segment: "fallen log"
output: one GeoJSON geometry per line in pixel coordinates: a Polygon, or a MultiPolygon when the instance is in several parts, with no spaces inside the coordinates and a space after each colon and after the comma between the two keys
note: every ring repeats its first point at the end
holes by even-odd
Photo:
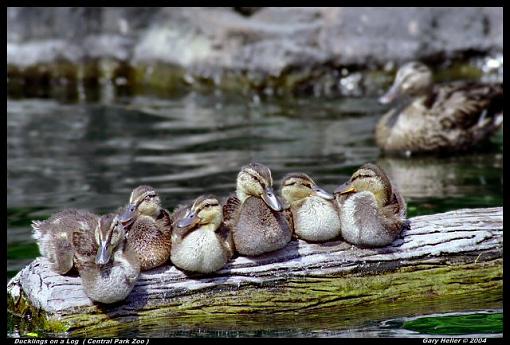
{"type": "Polygon", "coordinates": [[[62,276],[51,271],[45,258],[37,258],[8,282],[8,310],[13,314],[30,318],[30,328],[76,336],[116,336],[127,330],[139,329],[141,335],[153,328],[177,331],[189,329],[250,331],[336,329],[343,329],[369,321],[433,312],[502,307],[502,266],[503,238],[502,207],[477,209],[466,209],[411,218],[411,228],[389,246],[373,249],[360,249],[342,241],[314,244],[295,239],[281,250],[255,258],[237,257],[218,272],[208,275],[187,275],[170,264],[141,274],[139,280],[126,300],[113,305],[97,305],[87,298],[82,288],[79,276],[62,276]]]}

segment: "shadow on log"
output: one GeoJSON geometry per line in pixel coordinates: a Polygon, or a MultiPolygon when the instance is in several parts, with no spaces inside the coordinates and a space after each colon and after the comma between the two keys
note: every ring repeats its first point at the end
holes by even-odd
{"type": "MultiPolygon", "coordinates": [[[[344,329],[370,321],[435,312],[498,307],[502,306],[502,264],[503,238],[502,207],[478,209],[465,209],[411,218],[411,228],[390,246],[374,249],[361,249],[341,241],[313,244],[299,240],[293,241],[281,250],[255,258],[237,257],[220,271],[208,276],[188,276],[170,264],[141,274],[136,286],[126,300],[121,303],[105,306],[93,304],[85,295],[78,276],[61,276],[49,270],[47,259],[37,258],[8,282],[8,310],[15,315],[30,315],[32,327],[50,332],[64,333],[74,336],[114,336],[136,329],[143,333],[160,324],[170,331],[191,329],[251,331],[262,330],[291,330],[344,329]]],[[[163,332],[160,336],[171,335],[163,332]]]]}

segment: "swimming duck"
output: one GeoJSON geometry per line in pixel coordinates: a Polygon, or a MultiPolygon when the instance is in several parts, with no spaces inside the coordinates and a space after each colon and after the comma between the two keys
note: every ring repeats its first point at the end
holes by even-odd
{"type": "Polygon", "coordinates": [[[117,215],[110,214],[101,217],[96,221],[97,225],[93,231],[77,231],[73,232],[72,242],[75,249],[75,265],[82,280],[82,284],[86,294],[92,300],[104,304],[114,303],[125,299],[132,290],[139,276],[140,267],[137,255],[133,250],[127,247],[124,228],[118,220],[117,215]]]}
{"type": "Polygon", "coordinates": [[[321,242],[327,241],[337,237],[340,233],[340,222],[337,209],[333,202],[334,196],[321,188],[307,175],[303,173],[291,173],[284,177],[281,184],[281,195],[290,206],[293,221],[294,231],[298,237],[308,241],[321,242]]]}
{"type": "Polygon", "coordinates": [[[176,215],[172,237],[171,261],[177,267],[190,272],[210,273],[221,269],[232,256],[234,252],[234,247],[231,232],[223,226],[223,209],[218,200],[212,196],[208,195],[198,197],[190,208],[187,209],[186,213],[180,216],[176,215]]]}
{"type": "Polygon", "coordinates": [[[133,190],[130,197],[129,203],[119,217],[119,221],[126,227],[128,246],[134,250],[137,254],[140,262],[141,270],[144,271],[157,267],[167,262],[170,256],[171,248],[171,243],[172,221],[169,212],[161,207],[161,201],[159,195],[152,186],[142,185],[133,190]]]}
{"type": "Polygon", "coordinates": [[[427,66],[418,62],[410,62],[400,67],[393,84],[386,94],[378,100],[385,105],[399,99],[397,106],[384,115],[377,124],[375,131],[375,139],[378,146],[383,150],[389,152],[401,152],[409,155],[413,152],[460,151],[467,149],[487,138],[501,126],[503,119],[503,84],[484,84],[473,82],[455,82],[437,85],[433,85],[432,74],[427,66]]]}
{"type": "Polygon", "coordinates": [[[40,254],[48,259],[52,270],[60,274],[67,274],[73,267],[74,263],[75,249],[72,243],[73,232],[93,232],[96,227],[98,216],[85,210],[67,209],[53,215],[48,219],[44,221],[36,220],[32,222],[33,236],[37,243],[39,248],[40,254]]]}
{"type": "Polygon", "coordinates": [[[272,188],[273,181],[269,168],[259,163],[251,163],[242,167],[237,177],[236,195],[229,196],[224,207],[224,221],[227,227],[232,231],[235,248],[240,255],[253,256],[277,250],[284,247],[291,239],[292,231],[284,214],[282,206],[272,188]]]}
{"type": "Polygon", "coordinates": [[[404,228],[410,225],[406,219],[406,205],[401,195],[393,185],[383,170],[374,164],[368,163],[358,169],[347,182],[337,188],[334,192],[336,200],[338,204],[341,227],[341,233],[344,240],[360,247],[379,247],[387,245],[394,241],[404,228]]]}

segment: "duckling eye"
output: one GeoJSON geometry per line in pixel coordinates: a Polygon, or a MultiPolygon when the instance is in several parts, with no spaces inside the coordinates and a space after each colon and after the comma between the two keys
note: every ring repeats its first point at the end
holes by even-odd
{"type": "Polygon", "coordinates": [[[290,182],[285,184],[285,186],[292,186],[296,184],[295,180],[294,182],[290,182]]]}
{"type": "Polygon", "coordinates": [[[354,177],[353,177],[351,181],[353,181],[360,178],[368,178],[373,177],[372,175],[364,174],[360,174],[358,175],[354,177]]]}

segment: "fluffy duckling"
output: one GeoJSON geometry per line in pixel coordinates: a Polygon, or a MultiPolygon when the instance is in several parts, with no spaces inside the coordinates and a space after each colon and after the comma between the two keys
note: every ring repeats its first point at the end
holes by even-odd
{"type": "Polygon", "coordinates": [[[126,246],[125,232],[116,215],[111,214],[98,218],[94,231],[77,231],[73,232],[72,242],[75,249],[75,264],[80,275],[85,292],[91,300],[105,304],[114,303],[125,299],[132,290],[139,276],[140,266],[136,253],[126,246]]]}
{"type": "Polygon", "coordinates": [[[240,255],[253,256],[277,250],[284,247],[291,239],[292,231],[286,218],[282,211],[282,206],[271,187],[273,182],[270,170],[264,165],[257,163],[251,163],[242,167],[237,178],[236,196],[232,196],[228,198],[224,207],[225,225],[232,231],[235,248],[240,255]]]}
{"type": "Polygon", "coordinates": [[[139,259],[142,272],[159,266],[167,262],[170,256],[171,248],[171,242],[172,224],[171,217],[168,211],[162,208],[160,197],[153,187],[142,185],[134,189],[131,194],[129,202],[122,213],[119,218],[120,222],[125,226],[127,230],[128,246],[134,250],[137,254],[139,259]]]}
{"type": "Polygon", "coordinates": [[[171,261],[176,266],[186,271],[205,273],[210,273],[221,269],[232,256],[234,251],[231,232],[222,225],[223,219],[223,209],[219,202],[214,196],[199,196],[185,214],[176,215],[172,237],[171,261]]]}
{"type": "Polygon", "coordinates": [[[394,241],[404,227],[408,225],[406,218],[406,205],[401,195],[392,185],[389,179],[383,170],[377,166],[369,163],[358,169],[347,182],[337,188],[334,193],[338,204],[341,227],[341,233],[344,240],[361,247],[379,247],[387,245],[394,241]]]}
{"type": "Polygon", "coordinates": [[[135,253],[125,249],[124,227],[118,223],[116,216],[112,214],[100,217],[85,210],[67,209],[52,216],[47,221],[34,221],[32,226],[41,254],[49,260],[51,269],[61,274],[65,274],[75,267],[79,272],[85,292],[91,300],[102,303],[113,303],[124,299],[131,291],[139,275],[139,263],[135,253]]]}
{"type": "Polygon", "coordinates": [[[318,242],[322,242],[330,240],[336,237],[340,234],[340,222],[337,210],[333,202],[334,196],[321,188],[307,175],[303,173],[291,173],[284,177],[281,184],[281,195],[290,206],[294,227],[294,231],[298,237],[308,241],[318,242]]]}
{"type": "Polygon", "coordinates": [[[488,138],[501,126],[503,119],[503,84],[485,84],[473,82],[456,82],[438,85],[433,85],[432,74],[427,66],[418,62],[412,62],[404,65],[399,69],[393,84],[386,94],[379,99],[381,103],[386,104],[399,99],[397,106],[384,115],[377,124],[375,132],[376,143],[385,152],[402,152],[408,155],[415,152],[460,151],[465,150],[488,138]]]}
{"type": "Polygon", "coordinates": [[[72,243],[73,232],[93,232],[96,227],[98,216],[85,210],[67,209],[53,215],[48,219],[44,221],[40,221],[36,220],[32,222],[33,233],[32,235],[39,247],[40,254],[48,259],[52,270],[60,274],[67,274],[73,267],[74,263],[75,249],[72,243]]]}

